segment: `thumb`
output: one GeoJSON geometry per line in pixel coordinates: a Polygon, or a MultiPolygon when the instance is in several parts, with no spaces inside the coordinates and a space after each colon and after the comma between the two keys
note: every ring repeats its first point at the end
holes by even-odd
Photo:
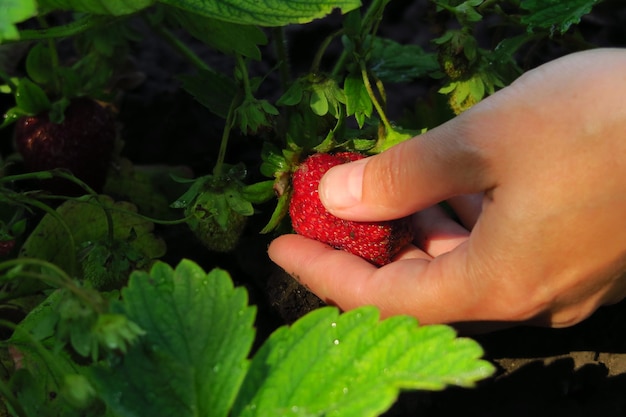
{"type": "Polygon", "coordinates": [[[395,219],[411,214],[455,195],[479,192],[489,188],[493,185],[486,174],[486,159],[475,128],[468,121],[471,117],[468,112],[428,132],[393,147],[378,155],[346,164],[334,167],[325,174],[320,183],[319,192],[320,198],[325,207],[333,214],[339,217],[357,221],[374,221],[395,219]]]}

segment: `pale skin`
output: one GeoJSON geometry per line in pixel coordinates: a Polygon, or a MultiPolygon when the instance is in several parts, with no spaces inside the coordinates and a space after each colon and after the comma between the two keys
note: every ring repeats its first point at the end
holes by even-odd
{"type": "Polygon", "coordinates": [[[600,49],[570,55],[539,67],[447,123],[371,158],[333,168],[321,180],[319,191],[323,203],[335,216],[358,221],[386,220],[413,215],[416,240],[391,263],[379,269],[356,256],[296,235],[282,235],[269,246],[270,258],[324,300],[346,311],[364,305],[376,305],[384,317],[399,314],[415,315],[421,323],[451,323],[476,332],[524,323],[562,328],[583,321],[600,306],[618,302],[626,296],[626,49],[600,49]],[[446,200],[455,213],[455,220],[437,204],[446,200]]]}

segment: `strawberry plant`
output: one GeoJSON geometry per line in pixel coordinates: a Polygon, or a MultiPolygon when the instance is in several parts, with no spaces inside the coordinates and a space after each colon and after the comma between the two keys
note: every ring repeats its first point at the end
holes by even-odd
{"type": "Polygon", "coordinates": [[[424,0],[424,14],[426,42],[401,41],[384,34],[388,11],[402,2],[343,0],[196,1],[192,0],[5,0],[0,6],[0,91],[2,95],[0,206],[0,305],[18,313],[0,321],[5,330],[1,343],[0,415],[28,416],[245,415],[377,415],[390,408],[401,390],[440,390],[451,384],[469,387],[493,372],[476,341],[460,338],[447,326],[419,326],[413,318],[395,317],[381,321],[373,307],[342,313],[328,306],[310,313],[284,328],[248,304],[248,291],[262,304],[263,270],[251,255],[253,243],[264,253],[267,237],[294,231],[384,266],[411,240],[409,219],[377,223],[345,222],[328,215],[317,198],[317,183],[329,167],[381,152],[461,113],[541,61],[546,50],[556,55],[594,46],[578,24],[601,0],[542,1],[534,0],[424,0]],[[129,98],[151,82],[151,71],[163,65],[169,87],[192,99],[202,116],[190,123],[178,122],[176,133],[167,138],[149,132],[152,125],[158,130],[166,116],[149,114],[143,122],[125,119],[129,98]],[[185,148],[185,137],[204,123],[219,126],[196,147],[185,148]],[[167,62],[144,62],[146,40],[167,51],[167,62]],[[397,111],[399,90],[418,86],[419,101],[397,111]],[[185,158],[139,162],[158,145],[185,158]],[[315,27],[322,36],[290,49],[294,35],[315,27]],[[273,327],[265,339],[255,340],[254,326],[273,327]],[[236,287],[221,263],[235,269],[236,287]],[[146,141],[150,144],[135,154],[130,151],[146,141]],[[183,62],[184,71],[167,63],[183,62]]]}

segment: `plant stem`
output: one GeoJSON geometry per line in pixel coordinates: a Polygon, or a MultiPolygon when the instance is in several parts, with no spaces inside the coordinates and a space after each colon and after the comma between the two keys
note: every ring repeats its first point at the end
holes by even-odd
{"type": "Polygon", "coordinates": [[[59,288],[64,288],[72,293],[99,314],[104,312],[102,306],[91,298],[88,293],[80,287],[76,285],[72,278],[64,271],[54,264],[37,258],[18,258],[0,263],[0,270],[4,270],[16,266],[23,266],[25,265],[36,266],[42,269],[46,268],[56,273],[58,277],[51,275],[26,271],[20,271],[18,276],[36,279],[46,283],[51,284],[59,288]]]}
{"type": "Polygon", "coordinates": [[[9,87],[13,93],[17,90],[17,86],[13,81],[10,76],[3,71],[0,70],[0,79],[2,79],[9,87]]]}
{"type": "Polygon", "coordinates": [[[375,93],[372,88],[367,71],[367,69],[364,61],[360,61],[362,80],[363,78],[364,85],[371,100],[386,130],[389,131],[393,129],[380,103],[377,98],[375,93]]]}
{"type": "Polygon", "coordinates": [[[213,174],[216,176],[220,176],[223,172],[223,166],[226,154],[227,147],[230,135],[234,121],[235,111],[240,103],[241,94],[237,94],[233,99],[230,105],[221,139],[220,147],[218,153],[216,164],[213,170],[213,174]]]}
{"type": "Polygon", "coordinates": [[[274,36],[274,46],[278,60],[278,64],[281,87],[283,91],[286,91],[291,82],[291,78],[289,62],[285,36],[284,36],[284,27],[272,28],[272,33],[274,36]]]}
{"type": "Polygon", "coordinates": [[[326,37],[318,49],[312,63],[310,71],[312,74],[316,74],[320,72],[321,61],[325,52],[330,44],[337,36],[341,35],[344,31],[342,28],[326,37]]]}
{"type": "Polygon", "coordinates": [[[196,68],[200,70],[211,71],[211,67],[207,64],[191,49],[171,32],[161,25],[153,24],[151,26],[154,31],[162,37],[177,51],[185,58],[196,68]]]}
{"type": "MultiPolygon", "coordinates": [[[[61,81],[58,75],[59,61],[59,57],[58,52],[56,46],[55,39],[51,38],[46,39],[48,45],[52,78],[53,87],[55,92],[60,93],[62,90],[61,81]]],[[[45,31],[50,28],[44,16],[38,16],[37,19],[39,23],[45,31]]]]}

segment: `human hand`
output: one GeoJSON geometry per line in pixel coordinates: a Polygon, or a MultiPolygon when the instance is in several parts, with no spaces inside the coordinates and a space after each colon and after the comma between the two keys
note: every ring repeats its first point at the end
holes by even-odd
{"type": "Polygon", "coordinates": [[[378,268],[351,254],[296,235],[283,235],[270,244],[269,255],[274,261],[328,303],[346,310],[363,305],[377,305],[382,315],[411,314],[424,323],[525,323],[557,327],[570,326],[584,319],[600,306],[618,301],[626,296],[626,50],[600,49],[575,54],[556,60],[524,74],[520,79],[445,124],[373,157],[332,168],[322,179],[319,190],[322,201],[333,215],[351,220],[370,221],[398,218],[414,213],[415,242],[388,265],[378,268]],[[446,199],[460,221],[453,220],[437,203],[446,199]]]}

